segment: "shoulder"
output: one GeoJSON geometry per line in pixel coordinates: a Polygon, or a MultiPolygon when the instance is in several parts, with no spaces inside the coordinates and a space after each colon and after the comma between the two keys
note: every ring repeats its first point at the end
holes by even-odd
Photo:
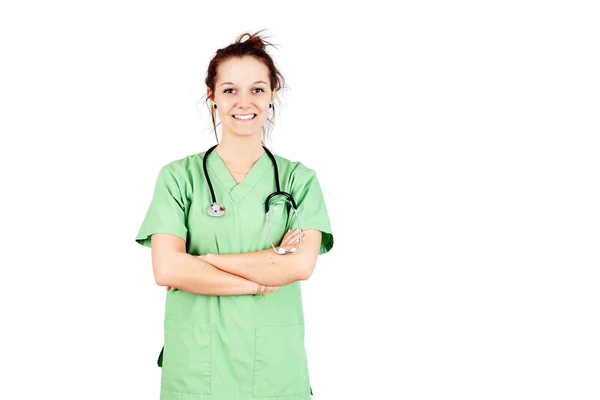
{"type": "Polygon", "coordinates": [[[304,163],[300,161],[295,160],[291,160],[283,156],[274,154],[279,169],[283,171],[291,180],[297,180],[309,178],[312,176],[316,175],[316,171],[304,163]]]}
{"type": "Polygon", "coordinates": [[[198,167],[203,168],[203,158],[205,151],[202,152],[191,154],[168,162],[163,164],[160,169],[160,175],[170,175],[179,180],[190,176],[190,171],[197,170],[198,167]]]}
{"type": "Polygon", "coordinates": [[[315,187],[320,185],[317,176],[315,169],[303,162],[295,160],[291,160],[281,156],[275,155],[279,169],[279,177],[283,190],[287,189],[288,192],[294,196],[298,196],[302,197],[302,194],[315,189],[315,187]]]}

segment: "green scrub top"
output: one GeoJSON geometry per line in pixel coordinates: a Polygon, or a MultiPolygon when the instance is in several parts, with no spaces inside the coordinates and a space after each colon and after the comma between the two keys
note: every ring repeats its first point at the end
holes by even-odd
{"type": "MultiPolygon", "coordinates": [[[[304,339],[304,321],[300,281],[281,287],[263,298],[254,295],[216,296],[194,294],[180,290],[167,292],[164,322],[164,348],[162,354],[160,400],[310,400],[311,391],[304,339]]],[[[139,244],[150,247],[152,233],[169,233],[185,239],[187,253],[194,255],[244,253],[272,248],[267,236],[264,204],[268,195],[276,191],[274,168],[266,151],[256,162],[240,184],[236,183],[217,152],[213,150],[207,158],[207,170],[218,202],[226,208],[222,217],[210,217],[205,209],[213,202],[203,169],[204,151],[169,163],[161,168],[156,181],[153,197],[136,239],[139,244]]],[[[302,230],[315,229],[323,232],[319,254],[328,253],[334,242],[323,194],[315,172],[302,164],[274,155],[279,169],[280,188],[294,196],[302,230]]],[[[296,216],[282,196],[277,196],[270,201],[269,219],[273,244],[278,246],[286,231],[297,228],[296,216]]]]}

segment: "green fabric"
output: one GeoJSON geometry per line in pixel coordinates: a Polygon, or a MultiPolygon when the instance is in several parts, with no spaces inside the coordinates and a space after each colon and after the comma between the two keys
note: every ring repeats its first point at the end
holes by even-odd
{"type": "MultiPolygon", "coordinates": [[[[179,290],[167,292],[164,325],[164,346],[157,363],[162,366],[161,400],[310,400],[311,392],[308,365],[304,343],[304,321],[300,282],[294,282],[263,298],[252,295],[228,296],[205,296],[179,290]]],[[[273,165],[266,153],[256,162],[242,183],[236,184],[220,157],[214,150],[208,157],[207,166],[217,201],[227,209],[222,217],[207,216],[206,207],[213,202],[204,176],[202,162],[205,152],[171,162],[160,169],[151,202],[136,239],[139,244],[150,247],[152,233],[170,233],[186,240],[187,253],[195,255],[243,253],[272,248],[267,237],[264,202],[269,194],[276,190],[273,165]]],[[[333,246],[334,241],[323,195],[315,171],[297,162],[275,155],[279,169],[281,190],[291,193],[296,202],[302,230],[317,229],[323,233],[319,254],[327,253],[333,246]]],[[[269,214],[273,243],[276,247],[288,229],[295,229],[297,224],[293,211],[278,196],[270,202],[269,214]]]]}

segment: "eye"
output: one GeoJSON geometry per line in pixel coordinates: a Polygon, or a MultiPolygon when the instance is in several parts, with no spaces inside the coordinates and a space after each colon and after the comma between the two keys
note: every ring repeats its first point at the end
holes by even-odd
{"type": "Polygon", "coordinates": [[[258,90],[262,92],[265,92],[264,89],[260,88],[256,88],[255,90],[258,90]]]}
{"type": "Polygon", "coordinates": [[[233,90],[233,88],[227,88],[229,89],[225,89],[224,92],[225,93],[232,93],[227,91],[233,90]]]}

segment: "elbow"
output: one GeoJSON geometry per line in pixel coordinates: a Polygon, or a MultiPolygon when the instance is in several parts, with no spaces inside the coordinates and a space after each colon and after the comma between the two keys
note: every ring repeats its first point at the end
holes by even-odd
{"type": "Polygon", "coordinates": [[[305,281],[307,280],[311,277],[316,265],[315,264],[317,263],[309,262],[301,262],[297,267],[297,276],[298,280],[301,280],[305,281]]]}
{"type": "Polygon", "coordinates": [[[185,241],[181,238],[168,234],[152,234],[152,261],[153,273],[155,281],[159,286],[175,286],[173,281],[176,279],[176,270],[186,250],[185,241]]]}
{"type": "Polygon", "coordinates": [[[155,272],[154,275],[155,281],[158,286],[169,286],[169,284],[167,282],[168,280],[163,273],[161,273],[155,272]]]}
{"type": "Polygon", "coordinates": [[[163,259],[166,257],[161,257],[153,260],[153,273],[155,282],[159,286],[172,286],[172,276],[171,272],[172,268],[168,268],[170,267],[172,261],[167,260],[163,259]]]}
{"type": "Polygon", "coordinates": [[[311,277],[312,274],[313,273],[304,269],[298,276],[298,280],[306,281],[307,280],[311,277]]]}
{"type": "Polygon", "coordinates": [[[155,265],[153,269],[155,283],[159,286],[169,286],[169,282],[168,284],[169,279],[163,268],[161,268],[157,265],[155,265]]]}

